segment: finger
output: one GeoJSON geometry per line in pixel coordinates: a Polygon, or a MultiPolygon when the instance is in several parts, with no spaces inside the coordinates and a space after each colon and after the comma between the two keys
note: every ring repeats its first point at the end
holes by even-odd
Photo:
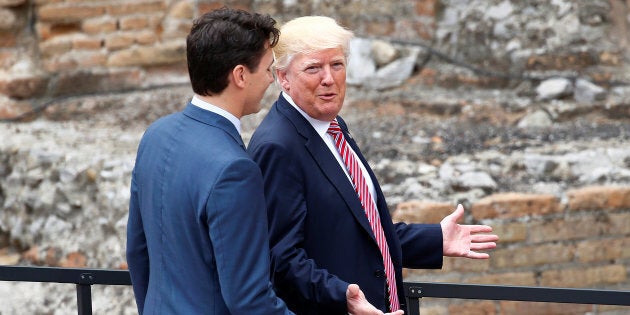
{"type": "Polygon", "coordinates": [[[476,243],[491,242],[495,242],[499,239],[497,235],[484,235],[474,234],[476,235],[471,235],[471,242],[476,243]]]}
{"type": "Polygon", "coordinates": [[[470,250],[476,251],[483,250],[487,250],[496,248],[496,243],[492,242],[488,242],[484,243],[472,243],[470,246],[470,250]]]}
{"type": "Polygon", "coordinates": [[[463,257],[474,259],[487,259],[490,257],[489,254],[485,253],[479,253],[472,251],[471,251],[466,255],[463,257]]]}
{"type": "Polygon", "coordinates": [[[462,225],[460,226],[466,229],[471,233],[488,233],[492,232],[492,227],[487,225],[462,225]]]}

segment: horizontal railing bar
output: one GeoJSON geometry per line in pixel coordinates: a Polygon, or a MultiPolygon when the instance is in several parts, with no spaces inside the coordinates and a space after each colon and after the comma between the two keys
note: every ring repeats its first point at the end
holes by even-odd
{"type": "Polygon", "coordinates": [[[46,282],[83,284],[114,285],[131,285],[130,273],[126,270],[89,269],[85,268],[69,268],[47,267],[21,266],[0,266],[0,281],[46,282]]]}
{"type": "Polygon", "coordinates": [[[630,306],[630,291],[622,291],[587,289],[555,288],[541,287],[489,285],[438,283],[403,282],[407,295],[411,298],[421,298],[425,297],[442,298],[453,298],[487,300],[524,301],[537,302],[547,302],[580,304],[611,305],[621,305],[630,306]]]}

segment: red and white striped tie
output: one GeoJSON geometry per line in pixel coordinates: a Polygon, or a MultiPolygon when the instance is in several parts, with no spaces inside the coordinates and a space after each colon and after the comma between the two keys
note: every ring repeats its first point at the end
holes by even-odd
{"type": "Polygon", "coordinates": [[[388,288],[388,292],[390,304],[390,310],[395,311],[399,309],[399,304],[396,285],[395,272],[384,233],[376,207],[367,185],[363,173],[355,156],[351,151],[342,132],[335,118],[331,123],[327,132],[332,136],[336,147],[342,158],[345,164],[356,192],[360,200],[370,224],[383,258],[388,288]]]}

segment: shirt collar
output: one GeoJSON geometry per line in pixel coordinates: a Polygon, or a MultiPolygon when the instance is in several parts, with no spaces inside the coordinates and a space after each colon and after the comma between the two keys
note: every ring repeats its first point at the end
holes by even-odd
{"type": "Polygon", "coordinates": [[[241,123],[239,119],[235,116],[227,111],[215,105],[213,105],[205,101],[194,95],[191,101],[192,104],[203,109],[217,114],[229,120],[233,124],[240,135],[241,133],[241,123]]]}
{"type": "Polygon", "coordinates": [[[328,129],[330,125],[330,121],[322,121],[311,117],[298,106],[295,103],[291,97],[286,93],[282,90],[282,96],[301,114],[313,127],[316,131],[321,137],[325,137],[328,129]]]}

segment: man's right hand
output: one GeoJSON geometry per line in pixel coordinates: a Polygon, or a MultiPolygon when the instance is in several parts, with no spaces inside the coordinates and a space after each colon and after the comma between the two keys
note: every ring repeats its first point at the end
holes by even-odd
{"type": "Polygon", "coordinates": [[[400,310],[390,313],[384,313],[369,303],[366,299],[363,293],[360,289],[358,285],[354,284],[350,284],[348,287],[346,292],[348,313],[352,315],[403,315],[405,311],[400,310]]]}

